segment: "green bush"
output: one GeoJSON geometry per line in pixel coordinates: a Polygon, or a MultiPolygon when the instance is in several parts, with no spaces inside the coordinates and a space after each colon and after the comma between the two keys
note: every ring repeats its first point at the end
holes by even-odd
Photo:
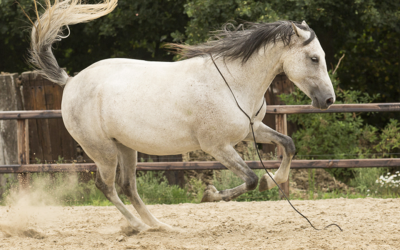
{"type": "MultiPolygon", "coordinates": [[[[298,129],[292,136],[297,149],[297,158],[302,159],[341,159],[395,157],[400,151],[400,124],[397,120],[393,119],[381,130],[366,123],[359,113],[327,113],[325,114],[307,114],[289,115],[288,120],[297,124],[298,129]]],[[[389,172],[386,168],[381,169],[377,168],[353,169],[338,168],[336,169],[327,169],[334,177],[355,187],[362,194],[369,195],[391,195],[391,193],[399,193],[399,189],[392,189],[390,193],[388,188],[380,188],[376,182],[384,172],[389,172]]],[[[379,95],[370,96],[357,90],[344,90],[339,87],[340,82],[337,77],[329,72],[337,97],[336,104],[347,103],[368,103],[376,99],[379,95]]],[[[309,104],[310,100],[304,93],[297,89],[291,94],[284,94],[279,97],[288,105],[309,104]]],[[[392,172],[397,169],[391,169],[392,172]]]]}
{"type": "Polygon", "coordinates": [[[163,172],[148,171],[146,172],[140,172],[137,180],[137,184],[138,192],[143,201],[147,204],[169,204],[184,203],[188,203],[192,202],[192,197],[187,194],[187,190],[174,185],[169,185],[167,180],[163,173],[163,172]]]}
{"type": "Polygon", "coordinates": [[[396,154],[399,154],[400,150],[400,123],[397,121],[399,120],[391,119],[389,123],[382,131],[382,132],[379,136],[378,144],[373,148],[378,152],[381,153],[383,157],[392,157],[396,154]],[[393,154],[390,153],[395,153],[393,154]]]}
{"type": "Polygon", "coordinates": [[[400,195],[400,171],[392,171],[388,168],[362,168],[360,169],[356,169],[355,173],[355,177],[351,183],[359,192],[367,197],[393,198],[398,198],[400,195]]]}
{"type": "Polygon", "coordinates": [[[371,194],[381,194],[380,190],[379,189],[379,185],[377,182],[378,178],[384,173],[387,172],[387,169],[381,168],[359,168],[361,169],[356,169],[354,170],[355,174],[355,176],[353,180],[352,179],[350,184],[356,188],[359,192],[366,195],[371,194]]]}

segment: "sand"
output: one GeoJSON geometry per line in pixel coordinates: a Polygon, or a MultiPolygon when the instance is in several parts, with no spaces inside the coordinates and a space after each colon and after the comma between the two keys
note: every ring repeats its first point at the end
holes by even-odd
{"type": "Polygon", "coordinates": [[[293,201],[294,205],[308,217],[319,228],[331,223],[338,223],[344,231],[332,227],[327,230],[316,231],[284,201],[250,202],[224,202],[200,204],[156,205],[148,206],[149,210],[160,220],[173,226],[175,231],[164,231],[156,229],[134,234],[126,227],[126,223],[115,207],[94,207],[90,206],[76,207],[45,206],[37,207],[0,207],[0,249],[7,249],[400,249],[400,199],[366,199],[340,199],[305,201],[293,201]]]}

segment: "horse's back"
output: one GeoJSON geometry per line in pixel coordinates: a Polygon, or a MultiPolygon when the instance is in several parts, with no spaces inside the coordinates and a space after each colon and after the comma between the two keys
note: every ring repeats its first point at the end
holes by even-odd
{"type": "Polygon", "coordinates": [[[107,67],[118,66],[122,66],[126,65],[133,66],[150,64],[158,66],[163,65],[170,65],[171,63],[172,62],[167,62],[149,61],[133,59],[121,58],[113,58],[109,59],[105,59],[97,62],[84,69],[81,73],[85,72],[87,70],[93,69],[97,67],[101,67],[103,66],[107,67]]]}

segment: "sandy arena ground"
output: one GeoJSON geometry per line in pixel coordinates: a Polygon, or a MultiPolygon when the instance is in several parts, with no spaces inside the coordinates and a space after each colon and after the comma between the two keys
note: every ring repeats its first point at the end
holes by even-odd
{"type": "Polygon", "coordinates": [[[199,204],[159,205],[148,206],[151,212],[162,221],[175,227],[177,231],[171,232],[155,229],[137,234],[132,234],[126,227],[126,223],[115,207],[20,207],[0,207],[0,249],[7,249],[400,249],[400,199],[334,199],[330,200],[304,201],[293,201],[294,205],[307,216],[319,228],[331,223],[337,223],[344,229],[343,233],[334,227],[320,231],[313,230],[305,220],[293,211],[286,201],[248,202],[226,202],[199,204]]]}

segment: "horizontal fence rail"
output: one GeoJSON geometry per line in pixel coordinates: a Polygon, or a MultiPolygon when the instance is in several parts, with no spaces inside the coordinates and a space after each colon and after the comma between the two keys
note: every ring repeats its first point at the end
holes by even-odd
{"type": "Polygon", "coordinates": [[[331,105],[329,109],[325,110],[321,110],[314,107],[310,105],[267,105],[266,114],[296,114],[319,113],[341,113],[364,112],[396,112],[400,111],[400,103],[370,103],[368,104],[339,104],[331,105]]]}
{"type": "MultiPolygon", "coordinates": [[[[334,113],[357,112],[393,112],[400,111],[400,103],[371,103],[367,104],[338,104],[332,105],[328,110],[322,110],[315,108],[310,105],[271,105],[267,106],[266,114],[275,114],[277,118],[282,118],[282,119],[276,124],[281,125],[286,124],[286,118],[285,120],[287,114],[296,114],[319,113],[334,113]],[[284,115],[283,117],[280,115],[284,115]]],[[[33,110],[31,111],[0,111],[0,120],[11,120],[18,119],[16,120],[35,119],[62,118],[61,110],[33,110]]],[[[285,134],[287,133],[284,131],[277,131],[285,134]]],[[[310,162],[315,162],[319,160],[314,160],[310,162]]],[[[277,128],[277,130],[283,130],[281,129],[277,128]]],[[[14,166],[20,166],[19,164],[14,166]]],[[[0,166],[1,168],[6,166],[0,166]]]]}
{"type": "Polygon", "coordinates": [[[31,111],[0,111],[0,120],[4,120],[23,119],[41,119],[58,118],[62,118],[62,115],[61,110],[35,110],[31,111]]]}
{"type": "MultiPolygon", "coordinates": [[[[291,164],[291,169],[327,168],[358,168],[381,167],[400,167],[400,158],[382,158],[380,159],[352,159],[330,160],[293,160],[291,164]]],[[[34,164],[12,165],[0,165],[0,173],[15,173],[38,172],[88,172],[97,171],[97,166],[93,163],[77,163],[75,164],[34,164]]],[[[137,166],[137,171],[166,171],[189,170],[225,170],[228,168],[216,161],[198,161],[196,162],[139,162],[137,166]]],[[[281,162],[272,160],[270,161],[262,161],[267,169],[278,169],[281,162]]],[[[264,169],[259,161],[245,161],[248,166],[252,169],[264,169]]]]}
{"type": "MultiPolygon", "coordinates": [[[[319,113],[340,113],[363,112],[400,112],[400,103],[370,103],[368,104],[336,104],[332,105],[329,109],[325,110],[321,110],[314,107],[310,105],[267,105],[266,114],[296,114],[319,113]]],[[[0,111],[0,120],[23,119],[39,119],[60,118],[62,117],[61,110],[36,110],[32,111],[0,111]]]]}

